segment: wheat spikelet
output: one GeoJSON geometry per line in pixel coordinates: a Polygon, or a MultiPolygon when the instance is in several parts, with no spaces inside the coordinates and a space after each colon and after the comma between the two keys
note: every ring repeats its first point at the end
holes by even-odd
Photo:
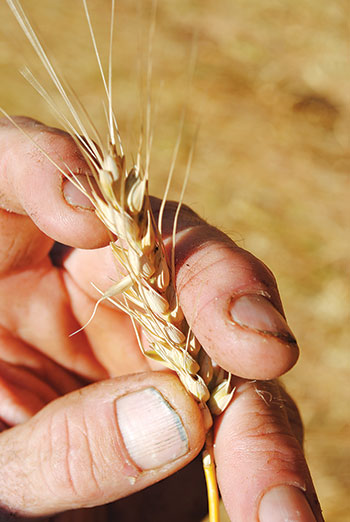
{"type": "Polygon", "coordinates": [[[220,413],[225,407],[225,401],[230,399],[230,377],[217,366],[213,367],[211,360],[195,338],[180,308],[175,288],[174,275],[167,260],[165,248],[153,215],[147,188],[147,178],[135,165],[127,172],[124,157],[119,155],[114,144],[109,143],[109,151],[104,155],[102,167],[93,173],[101,195],[92,187],[91,200],[95,206],[97,215],[110,231],[119,238],[111,243],[112,253],[128,274],[121,281],[109,289],[102,299],[107,298],[134,318],[142,327],[147,336],[148,348],[141,347],[145,355],[162,362],[168,367],[176,372],[187,390],[203,405],[209,400],[210,408],[214,414],[220,413]],[[120,292],[123,296],[124,302],[114,299],[120,292]]]}
{"type": "MultiPolygon", "coordinates": [[[[112,83],[111,70],[114,2],[112,2],[111,30],[108,79],[104,74],[95,40],[86,0],[83,3],[107,99],[107,117],[109,133],[106,146],[89,120],[89,129],[79,116],[79,102],[59,78],[29,22],[18,0],[6,0],[36,52],[67,107],[73,122],[58,111],[46,90],[27,70],[25,75],[30,82],[48,102],[65,128],[74,139],[90,167],[95,183],[89,179],[90,191],[86,190],[71,171],[68,178],[94,205],[96,214],[110,232],[112,240],[110,244],[113,255],[125,276],[102,295],[95,308],[104,300],[108,300],[131,317],[140,347],[146,356],[161,362],[176,373],[187,390],[198,402],[208,418],[208,426],[211,421],[210,413],[216,415],[222,413],[230,401],[234,392],[231,382],[231,375],[213,363],[195,337],[180,308],[175,285],[175,240],[177,219],[180,211],[181,202],[175,216],[172,243],[172,254],[169,260],[161,235],[161,224],[165,201],[162,205],[157,223],[152,210],[148,189],[149,145],[147,150],[145,166],[141,167],[140,152],[136,163],[128,168],[117,123],[112,106],[112,83]],[[147,342],[141,339],[136,324],[142,327],[147,342]]],[[[218,521],[217,494],[211,435],[209,435],[203,461],[209,490],[210,521],[218,521]]],[[[151,135],[148,129],[146,142],[150,143],[151,135]]],[[[64,174],[68,174],[57,165],[55,166],[64,174]]]]}

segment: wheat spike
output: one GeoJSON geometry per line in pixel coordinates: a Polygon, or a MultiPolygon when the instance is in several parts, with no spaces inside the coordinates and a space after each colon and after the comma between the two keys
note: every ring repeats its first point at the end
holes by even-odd
{"type": "MultiPolygon", "coordinates": [[[[97,47],[86,0],[83,4],[106,96],[107,118],[109,133],[106,145],[104,145],[97,131],[90,124],[91,136],[79,115],[82,109],[77,100],[56,73],[42,45],[33,30],[18,0],[6,0],[66,105],[73,122],[56,111],[54,103],[46,91],[27,70],[26,76],[38,91],[48,102],[85,157],[91,169],[97,188],[90,184],[91,192],[87,192],[70,171],[69,179],[93,202],[96,214],[114,238],[110,244],[113,255],[125,273],[125,277],[102,295],[96,306],[103,300],[108,300],[131,317],[132,321],[141,325],[147,340],[147,347],[143,346],[140,337],[135,329],[140,348],[146,356],[161,362],[176,373],[187,390],[198,402],[208,417],[222,413],[229,403],[234,393],[231,375],[215,365],[196,339],[180,308],[175,285],[175,236],[181,202],[178,207],[174,221],[171,259],[168,259],[161,235],[162,218],[170,181],[167,185],[157,224],[154,217],[148,192],[148,177],[150,149],[152,138],[149,119],[151,111],[147,110],[146,162],[143,169],[140,163],[140,153],[135,165],[127,166],[117,121],[112,106],[112,92],[111,57],[113,25],[114,1],[112,7],[111,37],[108,74],[106,79],[97,47]],[[93,140],[97,140],[98,148],[93,140]]],[[[203,462],[209,491],[210,522],[218,522],[218,496],[215,477],[215,466],[212,445],[212,437],[209,433],[203,462]]],[[[170,178],[174,169],[181,134],[180,130],[170,170],[170,178]]],[[[190,154],[186,175],[188,179],[193,149],[190,154]]],[[[62,173],[67,174],[56,165],[62,173]]]]}

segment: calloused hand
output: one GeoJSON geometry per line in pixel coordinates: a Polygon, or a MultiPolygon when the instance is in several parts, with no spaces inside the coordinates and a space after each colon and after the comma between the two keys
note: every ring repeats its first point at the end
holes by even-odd
{"type": "MultiPolygon", "coordinates": [[[[171,475],[194,459],[204,443],[205,429],[199,408],[173,374],[156,370],[141,354],[129,318],[107,304],[101,304],[92,322],[78,334],[69,336],[88,321],[98,296],[90,281],[102,289],[108,288],[116,276],[116,268],[108,248],[108,236],[89,204],[27,137],[5,119],[0,121],[0,503],[0,519],[48,517],[63,521],[144,520],[201,520],[205,507],[205,495],[190,468],[138,496],[115,502],[171,475]],[[162,498],[168,494],[169,504],[162,498]]],[[[215,452],[219,485],[226,508],[232,521],[321,521],[322,517],[302,450],[302,428],[296,406],[274,379],[290,369],[298,359],[298,347],[285,319],[273,274],[260,262],[185,207],[181,213],[176,251],[177,285],[181,306],[198,339],[213,359],[235,375],[237,389],[234,399],[224,414],[215,421],[215,452]]],[[[84,182],[88,167],[71,139],[64,133],[26,118],[16,118],[17,123],[60,165],[67,164],[84,182]]],[[[165,216],[165,234],[170,234],[174,208],[170,203],[165,216]]]]}

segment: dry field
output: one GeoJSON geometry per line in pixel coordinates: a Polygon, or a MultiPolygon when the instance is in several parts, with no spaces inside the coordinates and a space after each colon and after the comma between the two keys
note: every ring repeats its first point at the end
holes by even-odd
{"type": "MultiPolygon", "coordinates": [[[[347,1],[287,0],[246,1],[242,0],[159,0],[156,34],[153,52],[153,91],[156,110],[154,142],[151,165],[153,193],[161,195],[178,129],[179,115],[183,106],[187,105],[187,117],[172,198],[178,197],[187,157],[197,123],[200,127],[192,173],[185,201],[206,218],[264,261],[276,274],[289,321],[300,342],[302,353],[299,363],[284,380],[299,404],[306,428],[306,451],[327,522],[346,522],[350,512],[349,343],[350,173],[350,5],[347,1]],[[197,42],[196,68],[189,88],[190,56],[194,38],[197,42]]],[[[96,121],[102,121],[101,88],[80,2],[68,0],[22,0],[59,65],[96,121]]],[[[140,72],[146,60],[145,37],[148,27],[149,1],[120,0],[118,9],[114,75],[118,119],[128,148],[135,152],[140,125],[139,113],[142,102],[140,72]]],[[[3,1],[0,5],[0,105],[13,114],[23,114],[54,124],[45,104],[17,73],[18,66],[35,61],[3,1]]],[[[106,50],[109,0],[90,0],[91,12],[102,48],[106,50]]]]}

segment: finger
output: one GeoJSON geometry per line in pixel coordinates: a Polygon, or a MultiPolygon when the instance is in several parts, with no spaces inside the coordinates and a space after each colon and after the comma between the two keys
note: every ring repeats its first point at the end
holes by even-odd
{"type": "Polygon", "coordinates": [[[0,259],[9,257],[23,265],[28,259],[41,259],[53,245],[48,237],[68,245],[92,248],[108,243],[108,237],[104,228],[95,215],[89,202],[65,177],[55,165],[59,166],[66,172],[70,171],[78,175],[82,182],[86,184],[85,176],[89,174],[89,169],[83,157],[77,148],[72,138],[62,131],[46,127],[38,122],[27,118],[15,118],[16,122],[23,132],[5,119],[0,120],[0,206],[3,210],[0,214],[2,241],[0,251],[0,259]]]}
{"type": "Polygon", "coordinates": [[[82,381],[75,375],[68,371],[40,352],[22,341],[0,326],[0,419],[9,427],[26,421],[49,402],[59,396],[82,387],[82,381]]]}
{"type": "Polygon", "coordinates": [[[24,270],[17,271],[6,277],[0,278],[0,309],[1,325],[7,333],[7,338],[13,337],[33,347],[38,351],[50,358],[64,368],[73,370],[85,380],[106,378],[108,374],[96,357],[83,332],[73,336],[69,336],[78,329],[79,325],[71,311],[70,300],[62,276],[59,271],[46,260],[46,263],[24,270]]]}
{"type": "Polygon", "coordinates": [[[166,477],[193,459],[203,444],[205,435],[201,416],[198,406],[188,395],[175,377],[169,374],[154,372],[101,382],[72,393],[51,403],[27,423],[3,432],[0,437],[0,482],[3,486],[0,495],[0,503],[11,513],[24,516],[43,516],[70,509],[100,505],[126,496],[166,477]]]}
{"type": "MultiPolygon", "coordinates": [[[[295,339],[285,319],[275,279],[269,269],[260,261],[248,252],[240,248],[224,234],[210,226],[185,207],[179,220],[176,245],[176,282],[181,306],[191,327],[204,348],[220,366],[237,375],[251,379],[270,379],[279,376],[290,369],[296,362],[299,352],[295,339]]],[[[174,205],[170,203],[167,208],[164,230],[170,236],[174,219],[174,205]]]]}
{"type": "Polygon", "coordinates": [[[24,368],[11,365],[0,360],[0,419],[9,426],[15,425],[25,421],[31,416],[38,411],[47,403],[57,397],[57,395],[50,385],[44,382],[24,368]]]}
{"type": "Polygon", "coordinates": [[[258,383],[240,381],[234,400],[218,423],[215,440],[215,453],[219,484],[225,506],[231,519],[236,522],[251,520],[262,522],[278,522],[284,520],[297,520],[301,522],[313,522],[323,520],[301,445],[295,437],[290,425],[284,403],[277,384],[272,382],[258,383]]]}
{"type": "MultiPolygon", "coordinates": [[[[118,311],[115,307],[111,308],[100,304],[96,310],[97,297],[91,297],[86,292],[86,287],[91,288],[90,281],[86,281],[85,289],[81,288],[69,273],[63,273],[66,288],[70,296],[70,306],[75,317],[84,328],[83,332],[97,359],[107,369],[109,377],[115,377],[132,373],[149,370],[149,359],[145,358],[138,344],[133,324],[128,315],[123,312],[118,311]]],[[[99,263],[94,274],[89,274],[93,278],[101,271],[103,278],[109,273],[105,266],[101,269],[101,255],[99,263]]],[[[101,249],[97,251],[87,251],[93,255],[88,258],[95,258],[101,249]]],[[[77,250],[72,254],[73,258],[77,250]]]]}
{"type": "MultiPolygon", "coordinates": [[[[176,247],[176,281],[181,306],[192,329],[207,352],[219,365],[237,375],[247,378],[267,379],[277,377],[290,369],[296,362],[299,352],[295,339],[286,322],[274,277],[262,262],[236,245],[225,235],[207,224],[185,206],[178,221],[176,247]]],[[[81,289],[96,299],[99,295],[90,285],[91,280],[104,292],[119,277],[112,257],[107,250],[102,252],[74,251],[65,261],[64,266],[72,278],[81,289]]],[[[163,230],[170,258],[172,230],[176,205],[168,203],[164,217],[163,230]]],[[[155,210],[159,207],[159,201],[152,200],[155,210]]]]}

